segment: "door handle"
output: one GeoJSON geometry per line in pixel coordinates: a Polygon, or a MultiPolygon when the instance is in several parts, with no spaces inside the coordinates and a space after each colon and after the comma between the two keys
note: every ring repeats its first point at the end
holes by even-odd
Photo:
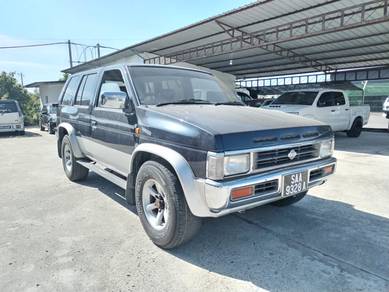
{"type": "Polygon", "coordinates": [[[92,126],[96,126],[97,125],[97,121],[93,120],[92,119],[91,124],[92,126]]]}
{"type": "Polygon", "coordinates": [[[330,111],[332,112],[336,112],[336,110],[334,109],[332,110],[330,111]]]}
{"type": "Polygon", "coordinates": [[[351,109],[346,108],[345,111],[349,111],[351,109]]]}

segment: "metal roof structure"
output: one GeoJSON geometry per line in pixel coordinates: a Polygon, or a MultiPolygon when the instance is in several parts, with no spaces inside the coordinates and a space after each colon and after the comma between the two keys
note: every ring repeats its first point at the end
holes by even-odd
{"type": "Polygon", "coordinates": [[[389,0],[261,0],[158,37],[132,46],[90,62],[65,70],[70,73],[73,71],[134,53],[149,53],[143,62],[150,64],[173,64],[179,62],[185,62],[232,74],[241,79],[247,78],[313,72],[332,72],[342,69],[381,66],[389,66],[389,0]]]}

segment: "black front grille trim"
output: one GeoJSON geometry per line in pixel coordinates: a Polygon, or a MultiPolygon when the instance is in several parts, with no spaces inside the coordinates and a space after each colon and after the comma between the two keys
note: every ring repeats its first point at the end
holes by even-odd
{"type": "Polygon", "coordinates": [[[281,165],[314,159],[319,157],[320,148],[320,144],[319,143],[313,144],[284,148],[260,152],[256,152],[254,156],[254,169],[259,170],[264,168],[275,167],[281,165]],[[293,149],[296,153],[296,157],[293,159],[289,159],[288,155],[293,149]]]}

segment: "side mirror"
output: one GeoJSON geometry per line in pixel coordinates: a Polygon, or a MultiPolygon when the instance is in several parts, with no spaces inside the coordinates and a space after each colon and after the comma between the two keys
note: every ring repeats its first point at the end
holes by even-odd
{"type": "Polygon", "coordinates": [[[107,108],[119,109],[123,109],[123,111],[126,107],[127,102],[128,98],[126,93],[124,92],[119,91],[117,92],[104,92],[100,97],[100,106],[107,108]]]}

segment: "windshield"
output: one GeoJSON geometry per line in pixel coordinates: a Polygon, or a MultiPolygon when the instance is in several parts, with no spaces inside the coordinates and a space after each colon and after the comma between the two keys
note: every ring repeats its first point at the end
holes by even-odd
{"type": "Polygon", "coordinates": [[[297,91],[293,92],[286,92],[279,96],[276,100],[272,102],[272,105],[277,104],[282,104],[303,105],[312,105],[318,93],[317,91],[297,91]]]}
{"type": "Polygon", "coordinates": [[[0,101],[0,113],[11,113],[18,112],[18,108],[17,107],[16,102],[12,101],[0,101]]]}
{"type": "Polygon", "coordinates": [[[225,88],[211,75],[205,73],[187,70],[171,68],[133,66],[135,67],[128,67],[138,96],[142,105],[160,105],[173,103],[198,103],[202,104],[241,103],[232,91],[231,92],[225,88]]]}

